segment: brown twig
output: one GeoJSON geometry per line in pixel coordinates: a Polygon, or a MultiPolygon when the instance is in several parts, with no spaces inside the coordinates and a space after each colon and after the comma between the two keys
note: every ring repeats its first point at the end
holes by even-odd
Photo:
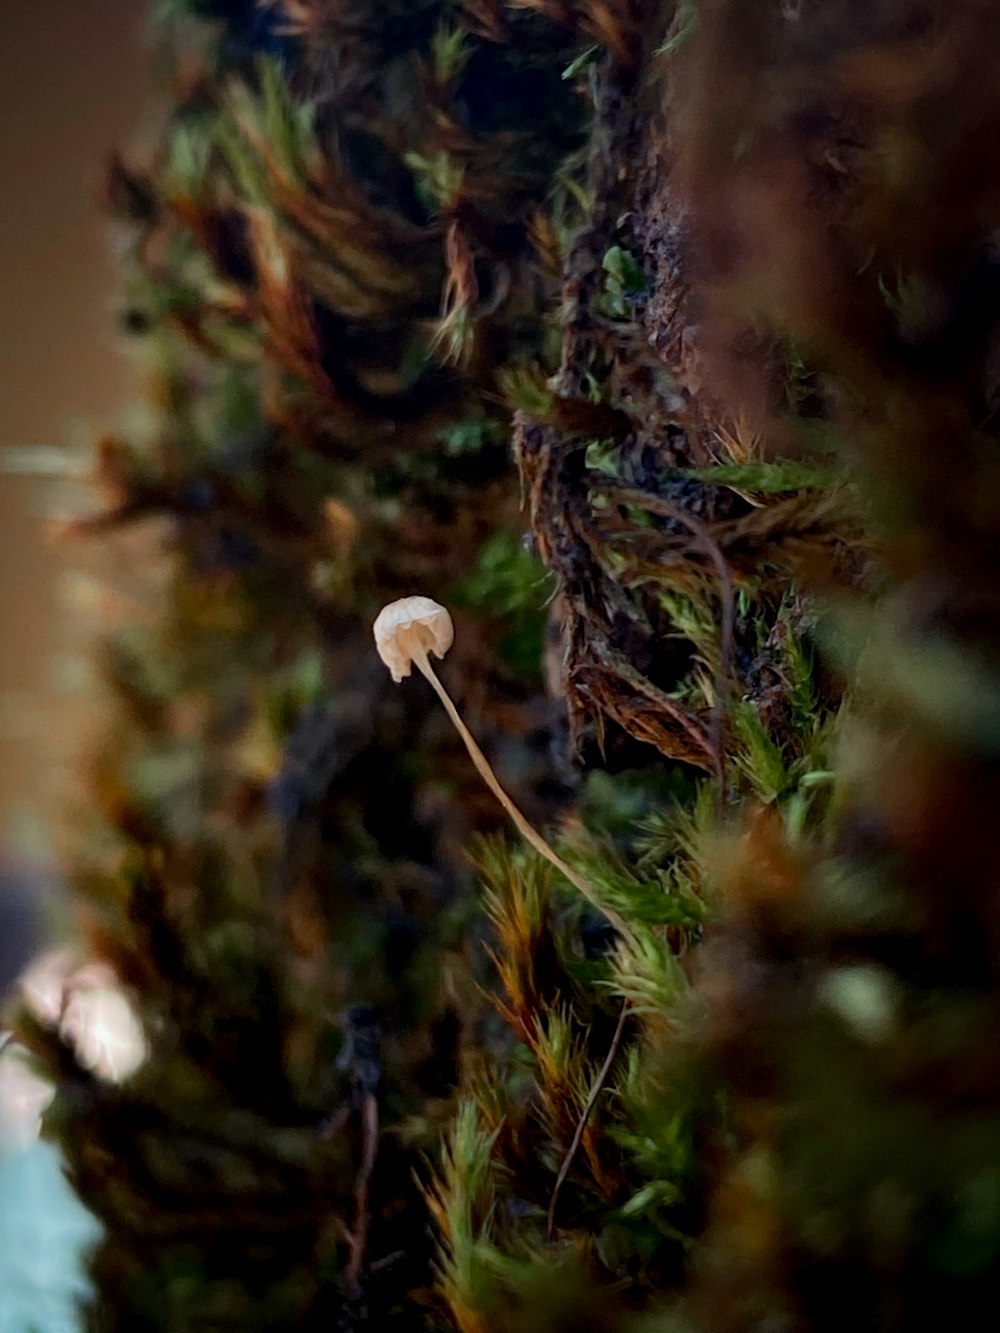
{"type": "Polygon", "coordinates": [[[349,1257],[345,1272],[345,1283],[349,1292],[356,1293],[360,1290],[360,1277],[364,1262],[370,1219],[369,1206],[369,1185],[376,1158],[379,1133],[379,1117],[377,1097],[370,1092],[365,1094],[362,1106],[362,1160],[354,1190],[355,1212],[353,1229],[348,1235],[349,1257]]]}
{"type": "Polygon", "coordinates": [[[588,1120],[612,1067],[622,1040],[626,1019],[630,1011],[629,1002],[623,1004],[608,1053],[592,1086],[574,1133],[572,1141],[560,1167],[550,1200],[547,1217],[547,1239],[551,1240],[554,1233],[556,1206],[560,1192],[581,1143],[588,1120]]]}

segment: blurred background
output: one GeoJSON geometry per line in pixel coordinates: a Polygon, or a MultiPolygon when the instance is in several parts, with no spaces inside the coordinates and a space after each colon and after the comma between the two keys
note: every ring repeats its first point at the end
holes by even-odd
{"type": "MultiPolygon", "coordinates": [[[[96,202],[103,165],[112,146],[135,140],[149,114],[150,56],[144,38],[145,12],[134,0],[5,0],[0,7],[0,108],[3,203],[0,209],[0,562],[0,912],[0,964],[17,966],[23,905],[41,900],[51,907],[58,873],[52,844],[72,802],[72,761],[92,724],[93,695],[86,687],[86,590],[102,572],[94,552],[54,538],[53,521],[68,498],[65,483],[45,474],[58,462],[53,449],[79,447],[116,420],[136,393],[136,375],[115,332],[118,277],[113,238],[96,202]]],[[[58,1333],[75,1327],[74,1297],[83,1284],[73,1255],[97,1227],[68,1191],[55,1147],[41,1141],[25,1152],[0,1152],[0,1333],[58,1333]]]]}
{"type": "Polygon", "coordinates": [[[28,469],[45,467],[44,453],[24,463],[20,451],[79,443],[113,423],[136,393],[136,381],[115,328],[119,276],[113,255],[113,240],[97,199],[103,164],[113,146],[135,140],[149,114],[150,54],[144,41],[145,7],[130,0],[5,0],[0,7],[0,107],[3,202],[0,212],[0,447],[6,464],[0,478],[0,601],[4,627],[0,640],[0,833],[6,859],[43,851],[44,824],[58,817],[66,764],[86,726],[86,692],[73,689],[82,648],[73,618],[64,614],[78,575],[85,577],[93,554],[54,540],[47,521],[59,503],[51,484],[28,469]]]}

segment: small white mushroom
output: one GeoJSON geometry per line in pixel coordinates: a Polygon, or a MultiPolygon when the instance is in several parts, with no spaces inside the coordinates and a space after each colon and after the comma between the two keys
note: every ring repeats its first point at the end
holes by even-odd
{"type": "Polygon", "coordinates": [[[397,600],[384,607],[374,622],[373,631],[377,650],[382,660],[389,668],[394,681],[398,683],[410,674],[413,660],[420,666],[419,657],[432,650],[438,658],[443,658],[453,643],[454,629],[451,616],[445,607],[424,596],[414,595],[397,600]]]}
{"type": "Polygon", "coordinates": [[[462,739],[477,770],[523,837],[624,934],[631,934],[619,914],[600,902],[593,888],[557,854],[527,820],[502,787],[488,761],[457,711],[456,707],[430,662],[428,654],[432,651],[442,659],[454,640],[454,627],[450,614],[444,606],[424,596],[409,596],[384,606],[373,624],[377,652],[397,683],[411,674],[411,665],[415,664],[434,689],[462,739]]]}

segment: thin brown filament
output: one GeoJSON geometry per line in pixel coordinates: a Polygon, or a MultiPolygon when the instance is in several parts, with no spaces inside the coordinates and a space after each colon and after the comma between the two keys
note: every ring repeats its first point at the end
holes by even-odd
{"type": "Polygon", "coordinates": [[[625,936],[631,938],[632,933],[621,916],[611,908],[601,902],[592,886],[560,857],[528,821],[499,783],[488,761],[461,717],[430,662],[425,649],[413,652],[412,659],[435,691],[464,743],[476,769],[526,841],[551,864],[598,910],[625,936]]]}

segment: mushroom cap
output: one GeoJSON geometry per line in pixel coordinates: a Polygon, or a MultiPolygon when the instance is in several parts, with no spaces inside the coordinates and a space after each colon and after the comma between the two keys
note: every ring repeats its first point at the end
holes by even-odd
{"type": "Polygon", "coordinates": [[[425,596],[414,595],[397,600],[385,606],[374,621],[373,630],[377,651],[397,683],[410,675],[414,655],[433,651],[437,657],[443,658],[454,640],[454,626],[449,612],[445,607],[425,596]]]}
{"type": "Polygon", "coordinates": [[[113,972],[102,963],[81,970],[76,979],[77,985],[70,995],[60,1024],[60,1034],[63,1040],[73,1045],[78,1062],[104,1080],[116,1083],[124,1081],[137,1071],[148,1055],[148,1049],[141,1024],[127,997],[118,986],[113,972]],[[107,976],[110,984],[102,984],[107,976]]]}

